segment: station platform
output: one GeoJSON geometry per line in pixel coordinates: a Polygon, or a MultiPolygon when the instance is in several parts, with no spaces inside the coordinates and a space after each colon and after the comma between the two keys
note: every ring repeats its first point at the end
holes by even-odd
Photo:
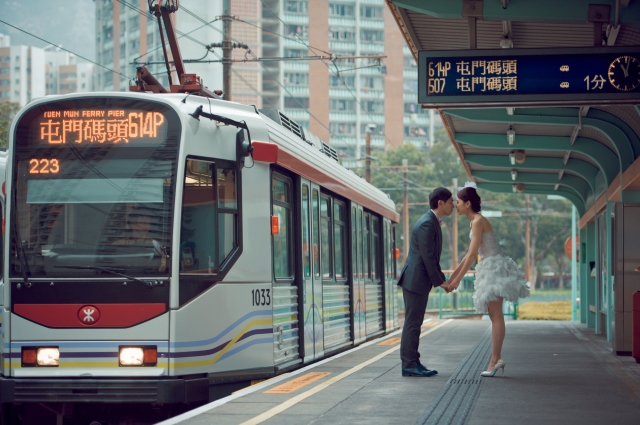
{"type": "Polygon", "coordinates": [[[486,366],[490,357],[490,321],[451,319],[447,320],[427,319],[423,325],[420,347],[423,365],[440,373],[430,378],[402,378],[399,354],[399,331],[332,358],[258,384],[161,423],[165,425],[236,424],[434,424],[640,424],[640,366],[632,357],[615,357],[606,339],[580,324],[549,321],[508,321],[503,356],[506,364],[504,377],[482,378],[478,375],[486,366]]]}

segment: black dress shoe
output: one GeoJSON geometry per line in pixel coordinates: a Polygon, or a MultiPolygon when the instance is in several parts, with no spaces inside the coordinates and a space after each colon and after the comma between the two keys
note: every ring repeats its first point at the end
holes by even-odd
{"type": "MultiPolygon", "coordinates": [[[[420,363],[418,363],[417,368],[427,371],[429,371],[425,366],[420,363]]],[[[435,370],[432,370],[432,372],[436,372],[433,374],[437,374],[439,373],[435,370]]]]}
{"type": "Polygon", "coordinates": [[[429,370],[423,367],[421,369],[420,365],[412,368],[402,368],[402,376],[417,377],[428,377],[433,376],[438,373],[437,372],[432,370],[429,370]]]}

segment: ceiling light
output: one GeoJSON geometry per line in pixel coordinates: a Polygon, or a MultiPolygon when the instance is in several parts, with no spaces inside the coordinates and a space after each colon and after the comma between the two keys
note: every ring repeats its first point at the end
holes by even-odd
{"type": "Polygon", "coordinates": [[[511,179],[515,181],[517,177],[517,170],[512,170],[511,173],[511,179]]]}
{"type": "Polygon", "coordinates": [[[515,165],[516,161],[515,157],[515,153],[513,150],[509,155],[509,157],[511,165],[515,165]]]}
{"type": "Polygon", "coordinates": [[[566,166],[570,157],[571,151],[567,151],[564,156],[563,160],[563,164],[566,166]]]}
{"type": "Polygon", "coordinates": [[[558,173],[558,180],[562,180],[564,174],[564,170],[560,170],[558,173]]]}
{"type": "Polygon", "coordinates": [[[555,184],[554,187],[554,191],[557,191],[559,188],[559,184],[555,184]]]}
{"type": "Polygon", "coordinates": [[[510,126],[508,131],[507,132],[507,140],[509,144],[509,145],[513,145],[515,141],[515,132],[512,127],[513,126],[510,126]]]}
{"type": "Polygon", "coordinates": [[[525,185],[523,183],[520,183],[516,184],[512,184],[512,191],[515,193],[523,193],[525,189],[525,185]]]}

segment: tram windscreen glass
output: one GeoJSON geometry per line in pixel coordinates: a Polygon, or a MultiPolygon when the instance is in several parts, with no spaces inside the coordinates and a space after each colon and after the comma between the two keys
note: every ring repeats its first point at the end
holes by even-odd
{"type": "Polygon", "coordinates": [[[115,277],[98,267],[136,276],[169,276],[169,253],[177,158],[181,130],[178,115],[170,108],[159,103],[121,98],[90,98],[59,101],[36,106],[20,119],[13,138],[14,152],[11,229],[12,247],[10,276],[21,279],[24,269],[29,277],[115,277]]]}

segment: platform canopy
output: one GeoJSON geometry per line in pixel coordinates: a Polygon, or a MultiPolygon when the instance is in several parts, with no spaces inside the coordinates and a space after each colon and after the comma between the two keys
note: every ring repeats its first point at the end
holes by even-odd
{"type": "MultiPolygon", "coordinates": [[[[416,61],[420,58],[419,75],[422,105],[439,109],[448,133],[470,178],[476,181],[479,187],[490,191],[561,195],[572,202],[581,214],[581,228],[607,206],[607,201],[640,201],[640,109],[634,103],[640,99],[640,0],[510,0],[386,0],[416,61]],[[596,72],[587,66],[583,71],[590,73],[576,96],[515,96],[517,90],[507,83],[507,77],[520,76],[519,87],[525,87],[524,65],[520,65],[521,74],[507,73],[507,62],[523,48],[542,55],[541,63],[554,63],[544,52],[557,53],[559,48],[566,48],[567,55],[583,52],[594,60],[605,58],[607,53],[621,51],[620,60],[596,72]],[[438,78],[438,69],[424,57],[451,56],[450,73],[446,75],[450,96],[437,97],[441,88],[429,76],[438,78]],[[478,96],[462,96],[463,101],[450,103],[464,84],[479,84],[478,96]],[[459,74],[465,57],[476,60],[477,72],[466,81],[459,74]],[[502,68],[492,75],[486,67],[489,60],[502,58],[502,68]],[[591,90],[601,90],[603,94],[608,89],[621,95],[591,96],[591,90]],[[495,81],[490,86],[488,77],[502,77],[495,81]],[[486,90],[501,90],[488,97],[486,90]],[[637,49],[616,49],[634,45],[637,49]]],[[[538,74],[553,78],[568,70],[568,65],[543,71],[538,74]]],[[[536,75],[534,59],[528,70],[533,79],[536,75]]],[[[573,90],[581,77],[570,84],[573,90]]]]}

